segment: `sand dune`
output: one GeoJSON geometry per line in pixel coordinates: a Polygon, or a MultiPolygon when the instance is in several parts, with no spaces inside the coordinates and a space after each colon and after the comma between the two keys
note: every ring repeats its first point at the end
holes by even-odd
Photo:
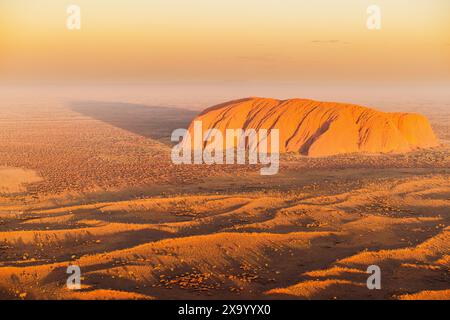
{"type": "Polygon", "coordinates": [[[331,192],[298,190],[284,196],[271,192],[262,194],[258,192],[224,195],[189,195],[98,203],[28,211],[15,223],[17,231],[0,231],[2,257],[0,279],[5,297],[18,298],[108,299],[199,298],[270,298],[321,299],[364,298],[387,299],[448,298],[449,239],[448,216],[425,209],[420,202],[436,201],[436,207],[450,208],[450,200],[437,192],[431,200],[421,193],[423,186],[434,183],[449,189],[448,179],[443,183],[438,175],[392,181],[388,179],[377,187],[369,183],[350,192],[331,192]],[[383,270],[383,291],[370,291],[365,287],[367,265],[378,264],[383,270]],[[65,289],[66,269],[71,264],[79,265],[83,273],[83,290],[75,292],[65,289]],[[417,200],[411,205],[410,198],[417,200]]]}

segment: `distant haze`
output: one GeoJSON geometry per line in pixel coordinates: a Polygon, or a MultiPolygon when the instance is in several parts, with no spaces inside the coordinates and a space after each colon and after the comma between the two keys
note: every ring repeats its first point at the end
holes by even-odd
{"type": "Polygon", "coordinates": [[[259,81],[263,82],[272,81],[331,83],[342,81],[353,83],[366,82],[380,83],[387,82],[444,83],[450,81],[450,2],[446,0],[376,0],[382,11],[382,30],[372,31],[366,28],[367,8],[374,1],[346,0],[339,1],[331,0],[306,1],[294,0],[237,0],[221,1],[199,0],[129,0],[125,1],[79,0],[73,2],[81,6],[81,31],[66,30],[66,8],[72,2],[56,0],[2,0],[0,4],[0,82],[85,81],[259,81]]]}

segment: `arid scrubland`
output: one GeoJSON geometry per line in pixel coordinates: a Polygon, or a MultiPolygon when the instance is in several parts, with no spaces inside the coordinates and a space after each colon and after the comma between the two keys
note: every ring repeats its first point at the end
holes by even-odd
{"type": "Polygon", "coordinates": [[[301,299],[413,299],[450,298],[450,187],[449,106],[437,112],[419,108],[429,119],[442,145],[436,148],[400,154],[366,155],[344,155],[322,158],[311,158],[292,153],[283,155],[279,174],[271,177],[261,177],[256,166],[224,165],[175,165],[171,163],[169,137],[173,129],[187,126],[197,113],[188,110],[109,102],[46,100],[25,98],[0,101],[0,298],[17,299],[175,299],[179,298],[270,299],[284,298],[301,299]],[[366,268],[374,263],[382,269],[382,290],[368,290],[366,268]],[[67,268],[71,264],[80,266],[82,273],[82,290],[67,290],[67,268]]]}

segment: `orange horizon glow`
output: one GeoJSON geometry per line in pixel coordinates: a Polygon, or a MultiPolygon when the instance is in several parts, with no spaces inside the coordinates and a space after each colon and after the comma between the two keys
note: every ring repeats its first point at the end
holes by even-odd
{"type": "Polygon", "coordinates": [[[376,1],[382,11],[382,29],[376,32],[366,29],[367,8],[373,1],[346,1],[323,0],[312,2],[293,0],[282,1],[264,0],[213,2],[205,0],[184,1],[180,0],[161,0],[147,1],[137,0],[109,2],[105,0],[54,1],[6,0],[0,4],[0,32],[2,48],[0,54],[0,80],[43,79],[186,80],[217,80],[326,81],[330,80],[349,81],[384,81],[392,79],[400,81],[437,82],[450,80],[450,4],[448,0],[376,1]],[[66,30],[66,7],[72,3],[81,6],[82,29],[78,31],[66,30]]]}

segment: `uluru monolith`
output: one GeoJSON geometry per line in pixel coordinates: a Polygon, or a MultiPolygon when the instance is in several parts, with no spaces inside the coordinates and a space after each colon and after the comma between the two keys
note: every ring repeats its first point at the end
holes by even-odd
{"type": "MultiPolygon", "coordinates": [[[[208,108],[193,120],[202,121],[203,131],[210,129],[217,129],[224,133],[228,129],[268,129],[279,129],[280,135],[280,153],[294,152],[309,156],[328,156],[349,153],[402,153],[421,148],[437,147],[438,141],[427,118],[419,114],[409,113],[391,113],[383,112],[357,105],[331,102],[322,102],[304,99],[279,100],[266,98],[247,98],[232,101],[208,108]]],[[[192,123],[188,131],[193,129],[192,123]]]]}

